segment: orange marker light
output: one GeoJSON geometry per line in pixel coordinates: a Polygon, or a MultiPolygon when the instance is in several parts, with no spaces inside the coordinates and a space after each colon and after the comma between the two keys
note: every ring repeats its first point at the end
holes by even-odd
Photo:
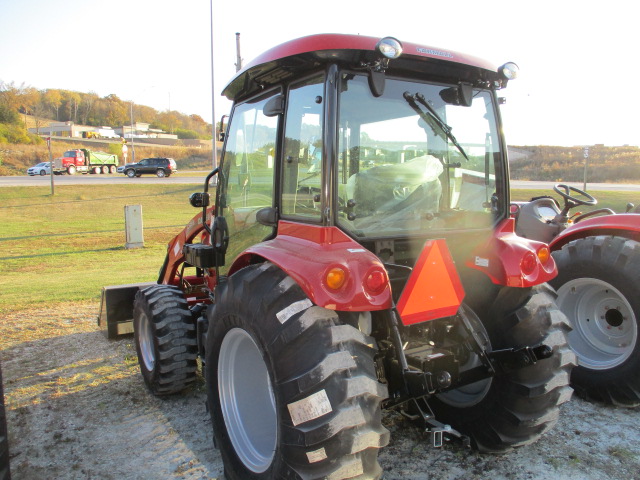
{"type": "Polygon", "coordinates": [[[338,267],[334,267],[327,272],[325,280],[326,285],[330,288],[334,290],[341,288],[344,284],[346,280],[346,273],[343,269],[338,267]]]}
{"type": "Polygon", "coordinates": [[[551,256],[549,248],[547,246],[543,246],[538,250],[537,255],[540,261],[543,265],[546,264],[550,257],[551,256]]]}

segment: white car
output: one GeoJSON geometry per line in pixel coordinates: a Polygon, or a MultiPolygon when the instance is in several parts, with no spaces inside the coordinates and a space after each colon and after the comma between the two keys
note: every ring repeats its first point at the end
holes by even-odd
{"type": "Polygon", "coordinates": [[[51,173],[50,164],[49,162],[42,162],[32,167],[27,170],[28,175],[32,176],[37,175],[43,176],[51,173]]]}

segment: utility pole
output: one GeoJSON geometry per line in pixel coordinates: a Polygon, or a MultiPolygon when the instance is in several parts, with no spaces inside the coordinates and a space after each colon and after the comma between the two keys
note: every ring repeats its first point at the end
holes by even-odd
{"type": "Polygon", "coordinates": [[[587,187],[586,189],[587,179],[587,170],[589,154],[589,148],[590,147],[587,146],[583,147],[584,163],[583,184],[583,191],[585,191],[586,193],[587,187]]]}
{"type": "MultiPolygon", "coordinates": [[[[133,101],[130,101],[130,120],[131,130],[130,128],[131,137],[130,135],[131,143],[132,163],[135,163],[135,153],[134,138],[134,134],[133,105],[133,101]]],[[[123,134],[124,136],[124,131],[123,134]]]]}
{"type": "Polygon", "coordinates": [[[51,193],[52,196],[54,196],[54,170],[52,154],[51,149],[51,137],[47,137],[47,143],[49,154],[50,177],[51,193]]]}
{"type": "Polygon", "coordinates": [[[242,68],[242,60],[240,52],[240,33],[236,33],[236,50],[237,54],[236,67],[236,72],[240,71],[242,68]]]}

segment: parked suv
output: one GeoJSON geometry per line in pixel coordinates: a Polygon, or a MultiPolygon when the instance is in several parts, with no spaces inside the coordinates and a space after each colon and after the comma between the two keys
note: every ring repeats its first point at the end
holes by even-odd
{"type": "Polygon", "coordinates": [[[177,171],[176,162],[171,158],[158,157],[160,158],[146,158],[137,163],[124,165],[123,173],[131,178],[140,176],[143,174],[154,174],[160,177],[170,176],[173,173],[177,171]]]}

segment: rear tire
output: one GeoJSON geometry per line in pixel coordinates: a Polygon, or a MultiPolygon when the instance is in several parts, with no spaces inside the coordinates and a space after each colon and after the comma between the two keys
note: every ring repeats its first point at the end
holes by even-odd
{"type": "Polygon", "coordinates": [[[166,176],[165,173],[166,172],[162,169],[158,169],[156,173],[156,174],[158,178],[162,178],[166,176]]]}
{"type": "MultiPolygon", "coordinates": [[[[502,452],[534,442],[557,422],[560,405],[571,398],[572,390],[569,386],[570,371],[575,363],[575,356],[567,345],[566,334],[570,329],[568,321],[555,305],[553,292],[546,284],[532,289],[503,288],[489,312],[481,319],[472,322],[487,340],[486,348],[490,350],[545,344],[553,348],[552,357],[537,362],[533,365],[490,378],[435,397],[428,402],[439,421],[449,424],[470,438],[474,447],[483,452],[502,452]]],[[[476,316],[471,312],[470,319],[476,316]]]]}
{"type": "Polygon", "coordinates": [[[111,165],[109,168],[109,173],[112,174],[116,174],[117,172],[117,167],[115,165],[111,165]]]}
{"type": "Polygon", "coordinates": [[[573,370],[572,381],[579,395],[612,404],[629,407],[640,405],[640,242],[620,237],[598,236],[574,240],[553,253],[560,274],[551,283],[558,291],[558,305],[568,317],[574,329],[569,336],[569,344],[577,354],[578,367],[573,370]]]}
{"type": "Polygon", "coordinates": [[[102,174],[108,174],[109,172],[109,166],[105,165],[103,166],[102,167],[102,174]]]}
{"type": "Polygon", "coordinates": [[[353,327],[341,323],[335,311],[314,306],[294,281],[273,264],[265,264],[247,267],[231,276],[221,289],[215,307],[209,311],[206,368],[208,398],[215,438],[225,464],[225,478],[232,480],[285,478],[290,479],[343,478],[378,479],[382,473],[377,458],[379,449],[388,443],[389,432],[382,426],[380,404],[387,395],[386,387],[378,382],[374,367],[375,341],[353,327]]]}
{"type": "Polygon", "coordinates": [[[189,386],[196,378],[197,362],[197,352],[196,329],[186,302],[180,289],[170,285],[153,285],[137,292],[134,303],[134,336],[141,372],[146,384],[153,394],[159,396],[180,392],[189,386]]]}

